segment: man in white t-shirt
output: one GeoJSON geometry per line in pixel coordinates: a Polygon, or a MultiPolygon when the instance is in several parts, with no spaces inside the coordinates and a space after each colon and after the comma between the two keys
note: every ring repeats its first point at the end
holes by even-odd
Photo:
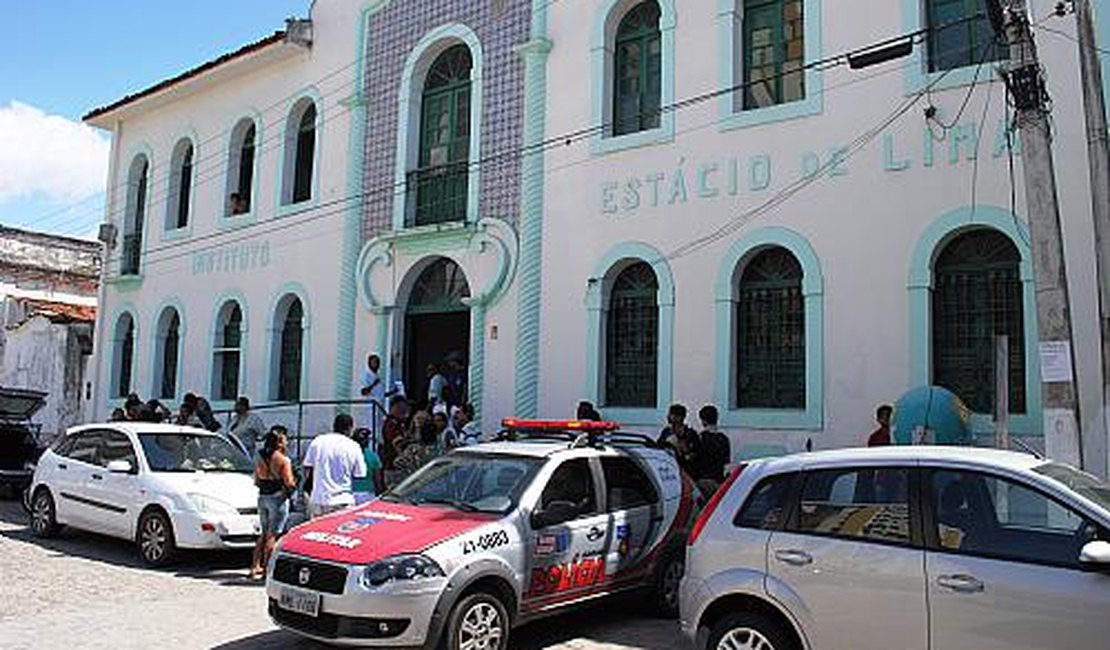
{"type": "Polygon", "coordinates": [[[335,417],[332,433],[321,434],[312,441],[302,463],[306,473],[305,483],[309,493],[308,513],[310,518],[319,517],[355,504],[353,484],[355,478],[367,477],[367,468],[362,448],[351,437],[353,419],[348,414],[340,414],[335,417]]]}

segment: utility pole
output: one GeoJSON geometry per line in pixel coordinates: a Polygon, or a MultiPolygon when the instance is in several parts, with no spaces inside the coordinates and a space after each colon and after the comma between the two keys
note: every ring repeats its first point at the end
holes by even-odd
{"type": "Polygon", "coordinates": [[[1077,34],[1088,153],[1098,279],[1100,320],[1103,436],[1089,435],[1085,437],[1085,457],[1087,469],[1102,476],[1108,475],[1107,443],[1110,438],[1110,414],[1107,410],[1110,405],[1110,153],[1100,57],[1096,44],[1093,13],[1090,0],[1074,0],[1077,26],[1077,34]]]}
{"type": "MultiPolygon", "coordinates": [[[[1048,97],[1028,19],[1025,0],[1010,0],[1003,17],[1006,40],[1010,45],[1010,61],[1003,74],[1016,111],[1017,125],[1021,135],[1023,176],[1025,185],[1027,216],[1032,239],[1033,265],[1040,354],[1042,366],[1041,377],[1046,452],[1061,461],[1083,465],[1083,453],[1079,424],[1079,412],[1069,295],[1048,116],[1048,97]]],[[[999,0],[990,0],[996,12],[999,0]]]]}

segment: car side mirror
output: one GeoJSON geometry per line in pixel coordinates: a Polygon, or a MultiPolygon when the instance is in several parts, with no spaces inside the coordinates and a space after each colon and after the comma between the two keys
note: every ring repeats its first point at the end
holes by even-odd
{"type": "Polygon", "coordinates": [[[539,529],[573,520],[579,515],[579,509],[573,502],[567,501],[552,501],[544,508],[534,512],[531,519],[533,529],[539,529]]]}
{"type": "Polygon", "coordinates": [[[107,464],[106,468],[109,473],[118,474],[131,474],[134,469],[131,462],[127,460],[113,460],[107,464]]]}
{"type": "Polygon", "coordinates": [[[1106,573],[1110,573],[1110,542],[1096,540],[1089,542],[1082,547],[1079,558],[1079,562],[1087,570],[1106,573]]]}

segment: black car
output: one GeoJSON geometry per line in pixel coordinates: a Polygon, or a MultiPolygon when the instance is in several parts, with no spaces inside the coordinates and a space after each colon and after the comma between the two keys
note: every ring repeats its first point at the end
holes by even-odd
{"type": "Polygon", "coordinates": [[[6,487],[12,496],[18,499],[31,482],[35,464],[42,450],[39,440],[39,426],[30,422],[31,418],[44,405],[47,394],[42,392],[22,389],[0,388],[0,491],[6,487]]]}

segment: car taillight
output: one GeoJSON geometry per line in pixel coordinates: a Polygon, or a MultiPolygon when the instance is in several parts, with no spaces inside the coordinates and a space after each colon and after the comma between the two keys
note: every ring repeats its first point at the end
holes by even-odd
{"type": "Polygon", "coordinates": [[[740,475],[745,467],[745,465],[738,465],[731,473],[713,495],[702,511],[698,518],[694,524],[688,537],[688,545],[694,545],[717,507],[732,485],[740,475]]]}

